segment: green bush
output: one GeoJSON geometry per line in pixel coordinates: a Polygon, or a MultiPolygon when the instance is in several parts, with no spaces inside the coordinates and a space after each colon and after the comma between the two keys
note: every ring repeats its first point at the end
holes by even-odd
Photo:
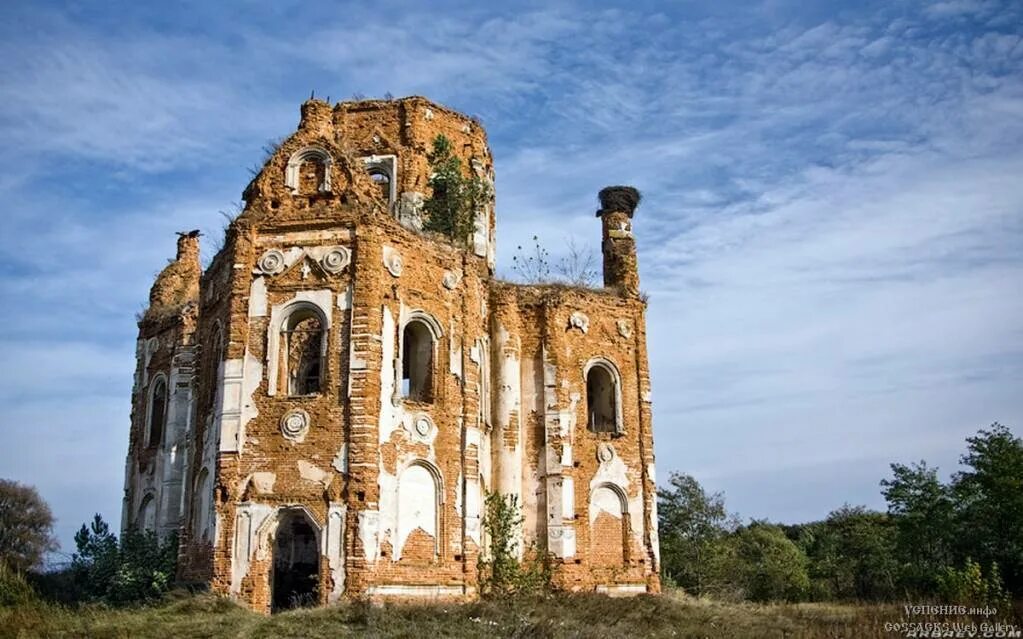
{"type": "Polygon", "coordinates": [[[526,550],[524,560],[520,561],[518,557],[518,532],[523,521],[516,496],[488,493],[485,499],[485,510],[483,522],[483,529],[489,540],[489,557],[478,562],[481,594],[487,596],[545,594],[551,590],[552,568],[549,556],[535,547],[526,550]]]}
{"type": "Polygon", "coordinates": [[[806,597],[810,587],[806,556],[777,526],[761,523],[755,523],[733,534],[729,540],[733,555],[734,581],[750,600],[761,602],[774,601],[798,601],[806,597]]]}
{"type": "Polygon", "coordinates": [[[991,606],[1003,610],[1009,610],[1012,601],[1004,588],[998,564],[994,563],[985,576],[980,565],[968,557],[963,568],[945,567],[936,577],[939,595],[948,603],[974,606],[991,606]]]}
{"type": "Polygon", "coordinates": [[[36,599],[36,595],[32,588],[22,575],[7,567],[5,563],[0,562],[0,606],[5,606],[12,607],[26,604],[36,599]]]}
{"type": "Polygon", "coordinates": [[[98,514],[90,526],[83,525],[75,537],[78,552],[73,556],[72,569],[75,583],[84,599],[122,605],[156,599],[166,592],[176,575],[177,541],[174,536],[161,542],[152,531],[128,530],[119,542],[98,514]]]}

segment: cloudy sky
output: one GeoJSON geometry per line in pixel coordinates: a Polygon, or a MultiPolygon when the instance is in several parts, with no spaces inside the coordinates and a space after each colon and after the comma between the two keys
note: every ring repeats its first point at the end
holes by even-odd
{"type": "Polygon", "coordinates": [[[277,2],[8,2],[0,10],[0,202],[5,240],[0,243],[0,292],[6,311],[0,334],[0,475],[35,484],[56,511],[60,540],[70,552],[74,530],[95,511],[118,522],[138,312],[154,275],[174,253],[174,231],[201,228],[210,247],[244,187],[266,141],[293,131],[304,98],[421,94],[484,120],[494,152],[498,187],[499,269],[508,274],[515,248],[535,234],[556,254],[567,236],[599,252],[596,191],[607,184],[635,184],[645,196],[636,218],[643,287],[648,293],[658,470],[662,481],[671,470],[691,473],[743,516],[791,522],[819,518],[846,502],[884,508],[877,488],[891,461],[927,460],[952,473],[966,436],[996,420],[1023,431],[1023,12],[1017,1],[807,3],[803,1],[570,3],[277,2]]]}

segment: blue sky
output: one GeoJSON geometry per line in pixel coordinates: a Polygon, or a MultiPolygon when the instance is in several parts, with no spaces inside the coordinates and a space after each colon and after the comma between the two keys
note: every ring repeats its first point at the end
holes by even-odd
{"type": "Polygon", "coordinates": [[[535,234],[556,254],[567,236],[599,252],[596,191],[607,184],[635,184],[645,196],[636,218],[643,288],[650,294],[649,325],[658,469],[662,480],[673,470],[690,472],[743,516],[792,522],[819,518],[846,502],[884,508],[877,487],[892,462],[924,458],[951,473],[966,436],[997,419],[1020,432],[1023,413],[1023,16],[1020,3],[988,1],[812,3],[776,0],[702,3],[333,3],[329,2],[6,2],[0,10],[0,197],[6,238],[0,245],[0,292],[7,311],[0,333],[0,475],[35,484],[54,509],[65,551],[76,528],[97,511],[118,522],[136,331],[133,314],[143,307],[153,276],[174,253],[174,231],[201,228],[208,253],[245,185],[266,141],[293,131],[304,98],[422,94],[485,121],[497,170],[499,269],[507,274],[515,248],[535,234]]]}

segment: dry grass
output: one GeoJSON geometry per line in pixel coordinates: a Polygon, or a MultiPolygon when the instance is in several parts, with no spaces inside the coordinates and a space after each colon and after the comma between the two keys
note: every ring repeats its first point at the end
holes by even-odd
{"type": "MultiPolygon", "coordinates": [[[[114,610],[101,607],[65,608],[41,604],[0,609],[0,637],[111,638],[173,637],[178,638],[236,637],[267,638],[275,637],[332,638],[353,636],[434,638],[439,637],[601,638],[606,637],[750,638],[896,638],[906,634],[884,629],[884,623],[904,620],[901,605],[790,604],[764,605],[699,600],[674,593],[656,597],[610,598],[600,595],[565,595],[547,599],[518,599],[455,605],[440,604],[372,606],[363,602],[265,617],[243,610],[229,601],[209,596],[173,598],[162,605],[131,610],[114,610]]],[[[971,622],[980,625],[986,618],[912,617],[912,621],[971,622]]],[[[1017,615],[1016,628],[1022,627],[1017,615]]]]}

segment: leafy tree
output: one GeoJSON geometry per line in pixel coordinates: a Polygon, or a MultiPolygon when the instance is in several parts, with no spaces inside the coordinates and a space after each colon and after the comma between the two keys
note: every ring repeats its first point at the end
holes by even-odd
{"type": "Polygon", "coordinates": [[[806,554],[809,561],[808,570],[811,581],[810,598],[820,600],[843,599],[876,600],[889,600],[897,596],[900,573],[895,554],[895,524],[888,515],[870,511],[862,507],[844,506],[830,514],[825,521],[790,527],[788,535],[806,554]]]}
{"type": "Polygon", "coordinates": [[[807,570],[807,559],[804,553],[788,538],[780,527],[762,522],[755,522],[731,535],[728,542],[733,558],[731,579],[749,599],[762,602],[771,601],[797,601],[805,597],[810,585],[807,570]]]}
{"type": "Polygon", "coordinates": [[[427,157],[432,172],[429,181],[432,193],[424,202],[424,209],[427,214],[423,229],[440,233],[462,244],[467,244],[474,231],[478,212],[490,195],[490,188],[484,180],[476,176],[465,176],[461,161],[454,153],[451,141],[442,134],[434,138],[432,150],[427,157]]]}
{"type": "Polygon", "coordinates": [[[728,559],[725,537],[738,526],[736,518],[727,513],[721,493],[708,494],[693,477],[687,474],[671,473],[667,487],[658,490],[659,532],[662,572],[665,579],[696,595],[719,593],[725,586],[722,571],[728,559]]]}
{"type": "Polygon", "coordinates": [[[988,430],[980,430],[976,436],[967,439],[968,446],[967,453],[960,458],[960,463],[968,468],[953,477],[951,492],[956,500],[960,524],[957,529],[957,545],[961,555],[967,555],[979,561],[980,565],[990,570],[992,566],[1003,569],[1007,587],[1018,594],[1023,593],[1023,440],[1013,436],[1009,429],[995,422],[988,430]]]}
{"type": "Polygon", "coordinates": [[[987,580],[1004,571],[1007,588],[1017,595],[1023,593],[1023,440],[1015,436],[1004,426],[997,423],[967,439],[968,449],[959,460],[966,469],[954,475],[950,483],[941,484],[935,471],[923,462],[909,466],[892,464],[893,478],[882,481],[882,488],[897,528],[897,553],[903,564],[903,580],[906,590],[926,594],[950,589],[949,583],[963,582],[962,574],[972,574],[972,561],[987,574],[987,580]]]}
{"type": "Polygon", "coordinates": [[[34,487],[21,484],[11,480],[0,479],[0,562],[13,571],[20,574],[38,566],[46,553],[56,549],[57,545],[52,535],[53,517],[48,506],[34,487]]]}
{"type": "Polygon", "coordinates": [[[950,490],[937,479],[937,469],[928,467],[925,461],[911,465],[891,464],[893,478],[881,480],[882,492],[888,503],[888,512],[895,519],[897,529],[896,546],[905,585],[909,590],[920,593],[933,592],[936,586],[935,577],[945,567],[954,563],[952,546],[956,533],[955,504],[950,490]]]}
{"type": "Polygon", "coordinates": [[[72,558],[72,570],[76,584],[86,599],[105,601],[114,604],[125,604],[156,598],[167,590],[175,574],[177,554],[177,541],[174,536],[161,542],[152,531],[128,530],[119,542],[98,513],[90,526],[83,525],[75,537],[77,551],[72,558]]]}

